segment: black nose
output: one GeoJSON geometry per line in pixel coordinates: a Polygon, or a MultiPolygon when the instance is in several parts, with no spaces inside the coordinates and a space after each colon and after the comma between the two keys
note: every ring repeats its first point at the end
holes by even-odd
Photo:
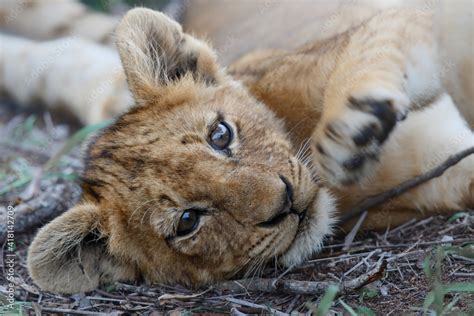
{"type": "Polygon", "coordinates": [[[261,227],[273,227],[277,225],[283,221],[290,213],[293,213],[292,209],[293,201],[293,188],[291,184],[288,179],[283,176],[279,175],[280,178],[285,185],[285,190],[281,207],[271,218],[264,222],[256,224],[261,227]]]}
{"type": "Polygon", "coordinates": [[[287,178],[281,175],[279,175],[280,178],[285,185],[286,189],[286,193],[288,201],[290,204],[290,206],[293,202],[294,192],[293,188],[291,184],[287,178]]]}

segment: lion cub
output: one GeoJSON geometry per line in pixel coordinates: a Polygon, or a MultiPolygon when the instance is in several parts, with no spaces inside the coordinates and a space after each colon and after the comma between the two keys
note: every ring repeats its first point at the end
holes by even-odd
{"type": "MultiPolygon", "coordinates": [[[[266,51],[247,56],[229,69],[231,76],[217,64],[215,54],[207,44],[183,32],[180,25],[162,14],[145,9],[134,9],[125,16],[117,29],[117,46],[136,106],[99,134],[89,146],[81,202],[40,230],[29,250],[28,263],[33,280],[45,290],[68,293],[92,290],[102,283],[143,278],[148,282],[199,286],[249,273],[264,262],[277,258],[284,265],[298,264],[318,251],[325,237],[332,232],[337,207],[343,211],[360,199],[428,170],[454,152],[474,145],[474,136],[461,117],[449,96],[443,93],[442,85],[431,76],[440,70],[429,15],[414,15],[407,11],[390,11],[375,17],[359,27],[328,41],[310,44],[296,51],[266,51]],[[310,145],[312,158],[306,150],[305,143],[310,145]],[[421,110],[408,114],[413,107],[421,110]]],[[[451,169],[444,175],[392,202],[388,212],[371,214],[366,224],[381,227],[438,211],[474,207],[474,160],[471,156],[451,169]]]]}

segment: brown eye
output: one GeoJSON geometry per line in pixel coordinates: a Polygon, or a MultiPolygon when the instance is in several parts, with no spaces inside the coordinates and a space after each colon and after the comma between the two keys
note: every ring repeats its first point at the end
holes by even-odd
{"type": "Polygon", "coordinates": [[[210,135],[210,139],[209,141],[212,147],[217,150],[225,150],[229,146],[232,141],[233,137],[233,134],[231,129],[227,123],[223,122],[220,122],[211,133],[210,135]]]}
{"type": "Polygon", "coordinates": [[[187,210],[183,212],[183,213],[178,224],[177,232],[177,236],[183,236],[188,234],[195,230],[198,226],[199,222],[199,215],[197,211],[195,210],[187,210]]]}

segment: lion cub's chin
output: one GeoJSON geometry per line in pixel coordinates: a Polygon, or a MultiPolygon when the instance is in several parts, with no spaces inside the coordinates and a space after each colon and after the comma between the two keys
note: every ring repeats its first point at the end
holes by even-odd
{"type": "Polygon", "coordinates": [[[329,190],[322,188],[318,193],[315,199],[308,209],[308,212],[303,223],[300,224],[300,228],[294,241],[280,260],[283,265],[288,266],[298,265],[306,259],[320,250],[325,237],[332,233],[332,228],[336,220],[335,218],[336,204],[335,198],[330,194],[329,190]]]}

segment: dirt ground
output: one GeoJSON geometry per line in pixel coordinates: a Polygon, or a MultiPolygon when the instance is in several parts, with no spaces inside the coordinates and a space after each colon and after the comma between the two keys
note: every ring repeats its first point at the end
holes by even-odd
{"type": "Polygon", "coordinates": [[[322,253],[300,266],[287,270],[271,264],[248,280],[233,281],[194,291],[181,287],[156,286],[150,287],[140,284],[110,284],[96,291],[68,296],[44,292],[35,286],[28,274],[26,264],[27,249],[37,229],[65,210],[79,198],[80,192],[77,179],[81,171],[81,147],[85,141],[98,127],[90,127],[79,130],[72,124],[55,124],[56,119],[47,113],[25,114],[14,109],[4,99],[0,103],[0,230],[3,246],[1,252],[3,273],[0,277],[0,314],[28,314],[45,315],[50,314],[93,315],[102,314],[125,315],[132,314],[157,315],[163,313],[204,314],[215,313],[239,315],[250,314],[317,314],[317,308],[329,304],[331,315],[425,315],[474,315],[474,211],[461,210],[451,216],[438,216],[416,221],[382,232],[360,232],[348,248],[344,248],[347,232],[340,231],[326,243],[322,253]],[[14,236],[5,241],[4,234],[8,227],[8,211],[15,207],[14,236]],[[334,298],[323,298],[326,288],[337,283],[342,292],[334,298]],[[10,275],[14,276],[14,310],[8,300],[10,275]],[[14,273],[9,275],[9,264],[13,258],[14,273]]]}

